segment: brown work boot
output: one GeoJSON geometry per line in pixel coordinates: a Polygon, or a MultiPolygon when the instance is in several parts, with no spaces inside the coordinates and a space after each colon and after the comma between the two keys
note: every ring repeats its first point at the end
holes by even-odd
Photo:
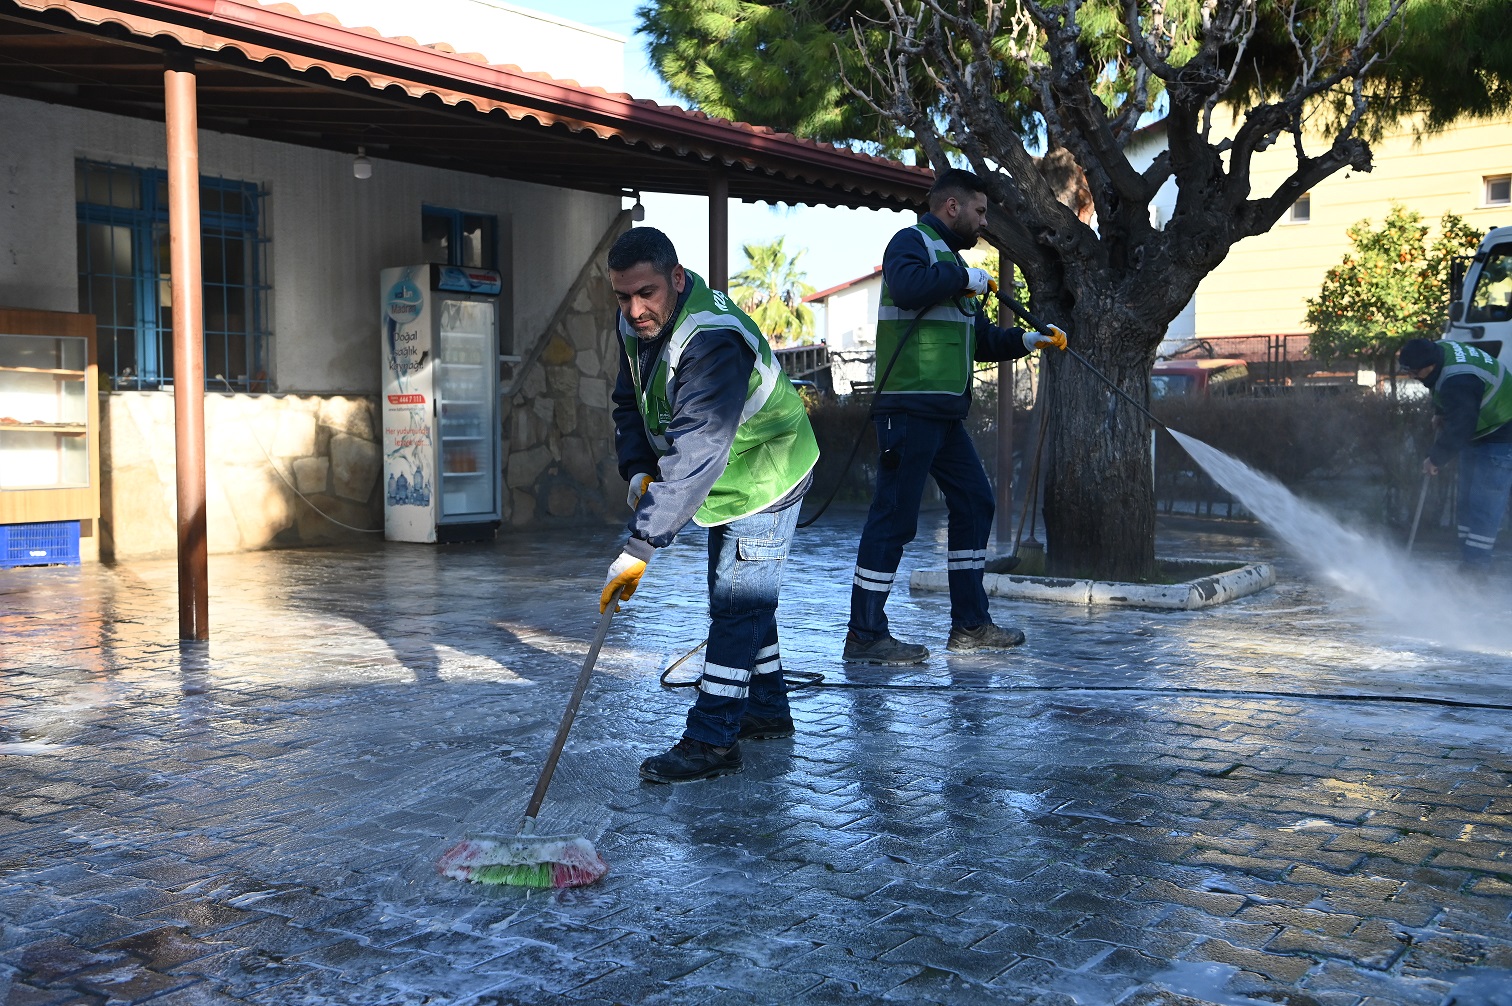
{"type": "Polygon", "coordinates": [[[956,627],[951,630],[947,644],[947,650],[951,652],[998,651],[1010,649],[1024,643],[1026,636],[1020,629],[1000,627],[990,622],[973,628],[956,627]]]}

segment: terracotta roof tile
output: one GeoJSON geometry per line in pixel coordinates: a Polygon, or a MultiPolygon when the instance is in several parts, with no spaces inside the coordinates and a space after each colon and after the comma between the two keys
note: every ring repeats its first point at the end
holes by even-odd
{"type": "Polygon", "coordinates": [[[413,97],[434,97],[449,105],[469,107],[597,136],[751,168],[833,188],[882,194],[892,201],[918,199],[933,177],[927,169],[754,125],[554,77],[508,64],[490,64],[477,52],[460,53],[445,41],[422,44],[407,36],[385,36],[370,26],[346,26],[328,12],[304,13],[294,3],[227,0],[11,0],[20,7],[38,11],[60,9],[85,24],[113,23],[136,35],[167,35],[186,47],[215,51],[233,49],[254,63],[278,58],[296,71],[323,70],[337,80],[360,79],[376,90],[397,86],[413,97]]]}

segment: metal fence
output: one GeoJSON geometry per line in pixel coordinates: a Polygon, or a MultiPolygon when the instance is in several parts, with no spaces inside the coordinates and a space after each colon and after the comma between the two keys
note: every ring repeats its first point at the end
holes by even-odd
{"type": "Polygon", "coordinates": [[[1247,363],[1253,387],[1263,392],[1293,388],[1346,385],[1355,383],[1355,369],[1336,365],[1331,369],[1312,357],[1310,350],[1310,336],[1304,333],[1215,337],[1190,341],[1169,358],[1176,359],[1211,358],[1240,359],[1247,363]]]}
{"type": "Polygon", "coordinates": [[[811,381],[821,393],[832,394],[835,388],[831,372],[831,360],[828,345],[818,344],[773,349],[773,355],[790,379],[811,381]]]}

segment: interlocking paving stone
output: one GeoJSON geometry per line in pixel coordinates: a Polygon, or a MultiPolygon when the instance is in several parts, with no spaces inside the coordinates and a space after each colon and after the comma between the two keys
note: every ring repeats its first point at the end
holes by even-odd
{"type": "MultiPolygon", "coordinates": [[[[634,766],[675,739],[691,692],[657,689],[658,671],[702,638],[704,557],[698,531],[660,553],[637,598],[615,620],[544,810],[542,828],[590,836],[612,867],[600,885],[570,893],[467,886],[437,876],[434,858],[463,832],[512,834],[595,622],[599,567],[618,542],[612,528],[510,535],[489,546],[376,545],[212,557],[211,644],[178,645],[174,563],[6,570],[0,589],[0,1003],[304,1004],[811,1004],[876,1002],[1072,1006],[1263,1002],[1341,1006],[1487,1005],[1512,972],[1512,663],[1503,656],[1413,646],[1301,572],[1264,539],[1176,537],[1167,547],[1280,560],[1278,587],[1202,614],[1081,611],[994,600],[995,619],[1027,628],[1029,643],[1005,655],[944,656],[948,599],[900,590],[888,605],[896,633],[938,651],[923,668],[850,668],[837,660],[859,517],[852,510],[803,533],[790,562],[781,615],[784,666],[825,678],[792,694],[798,737],[746,745],[745,774],[675,788],[640,783],[634,766]]],[[[903,569],[941,562],[943,519],[927,517],[903,569]]]]}

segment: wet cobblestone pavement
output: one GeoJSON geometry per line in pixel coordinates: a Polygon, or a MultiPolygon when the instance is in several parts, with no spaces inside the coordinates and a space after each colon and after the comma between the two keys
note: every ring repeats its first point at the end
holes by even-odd
{"type": "MultiPolygon", "coordinates": [[[[1512,659],[1415,642],[1403,627],[1382,627],[1280,558],[1278,586],[1232,604],[1193,613],[1110,612],[993,599],[996,620],[1026,628],[1029,644],[1008,655],[944,657],[947,598],[900,589],[889,606],[897,634],[938,651],[922,669],[847,668],[838,663],[859,515],[850,512],[799,534],[780,613],[785,666],[825,680],[793,695],[797,738],[746,744],[744,774],[671,788],[640,783],[636,765],[677,737],[690,693],[658,688],[658,672],[703,637],[703,539],[691,534],[656,559],[641,590],[615,622],[541,818],[541,830],[587,834],[612,867],[595,887],[559,893],[465,885],[435,875],[435,856],[462,833],[513,833],[596,620],[595,594],[617,538],[612,528],[507,536],[491,547],[380,546],[213,557],[210,646],[179,649],[173,562],[0,572],[0,1003],[74,1003],[700,1003],[1321,1004],[1331,1006],[1512,1003],[1512,659]]],[[[1270,541],[1167,534],[1166,553],[1279,557],[1270,541]]],[[[904,563],[943,563],[943,530],[935,524],[904,563]]]]}

